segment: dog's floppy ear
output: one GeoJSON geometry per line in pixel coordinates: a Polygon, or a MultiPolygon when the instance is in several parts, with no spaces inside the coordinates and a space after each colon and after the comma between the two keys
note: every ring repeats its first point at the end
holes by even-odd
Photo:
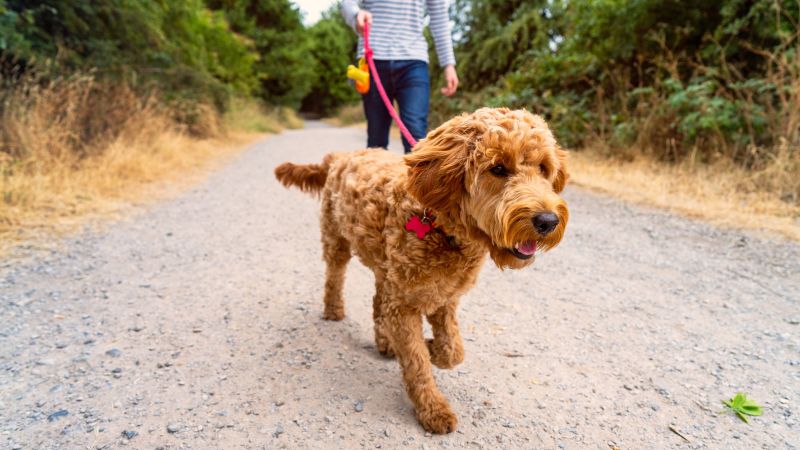
{"type": "Polygon", "coordinates": [[[466,167],[471,141],[476,138],[476,131],[471,125],[473,121],[471,115],[461,115],[450,120],[433,131],[417,145],[412,153],[405,156],[405,162],[408,167],[409,177],[407,187],[408,192],[425,207],[441,212],[448,211],[456,207],[465,190],[464,183],[466,167]]]}
{"type": "Polygon", "coordinates": [[[555,178],[553,182],[553,187],[556,193],[560,193],[564,188],[570,176],[567,167],[568,153],[560,147],[556,149],[556,154],[559,165],[558,169],[556,173],[555,178]]]}

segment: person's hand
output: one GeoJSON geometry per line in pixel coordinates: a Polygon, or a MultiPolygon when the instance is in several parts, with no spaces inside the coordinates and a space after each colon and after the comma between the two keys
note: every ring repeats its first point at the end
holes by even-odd
{"type": "Polygon", "coordinates": [[[445,87],[441,88],[441,93],[446,96],[451,96],[455,94],[457,90],[459,82],[455,67],[454,65],[447,65],[444,69],[445,87]]]}
{"type": "Polygon", "coordinates": [[[363,10],[359,10],[356,16],[356,27],[358,34],[363,35],[363,32],[365,23],[370,25],[371,28],[372,22],[372,15],[369,11],[363,10]]]}

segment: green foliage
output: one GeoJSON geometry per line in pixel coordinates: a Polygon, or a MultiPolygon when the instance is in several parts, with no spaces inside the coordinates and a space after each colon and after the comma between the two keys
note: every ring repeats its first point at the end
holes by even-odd
{"type": "Polygon", "coordinates": [[[466,84],[476,87],[483,87],[502,76],[525,58],[526,50],[546,46],[550,30],[545,23],[552,14],[552,9],[546,0],[527,1],[523,0],[456,0],[453,10],[461,20],[460,31],[466,37],[460,45],[460,71],[466,84]],[[458,14],[458,10],[470,12],[458,14]]]}
{"type": "Polygon", "coordinates": [[[347,26],[338,11],[338,5],[334,5],[324,13],[322,18],[308,30],[312,44],[311,51],[314,67],[311,90],[302,102],[302,110],[325,115],[329,115],[345,104],[352,103],[358,100],[359,96],[344,75],[346,68],[349,64],[355,64],[355,50],[357,43],[357,38],[352,29],[347,26]]]}
{"type": "Polygon", "coordinates": [[[738,416],[744,423],[749,423],[747,416],[758,416],[762,415],[762,408],[751,399],[748,399],[744,393],[738,392],[734,397],[728,400],[723,400],[722,403],[738,416]]]}
{"type": "Polygon", "coordinates": [[[672,161],[692,154],[708,161],[723,154],[748,167],[760,165],[785,146],[791,152],[800,152],[800,92],[800,25],[800,0],[701,0],[690,2],[675,0],[556,0],[542,1],[456,0],[455,15],[459,72],[463,81],[461,99],[432,98],[434,123],[466,107],[495,104],[526,108],[546,116],[564,145],[577,146],[599,140],[613,147],[634,145],[672,161]]]}
{"type": "Polygon", "coordinates": [[[209,7],[223,11],[231,25],[233,30],[251,40],[260,56],[255,66],[259,79],[260,93],[263,99],[269,103],[289,106],[297,108],[311,89],[314,64],[310,54],[311,43],[308,34],[302,24],[300,13],[295,5],[288,0],[206,0],[209,7]]]}
{"type": "Polygon", "coordinates": [[[213,103],[220,110],[224,109],[231,92],[248,95],[257,88],[257,76],[253,68],[258,58],[250,42],[231,32],[223,15],[209,11],[201,0],[4,0],[0,5],[0,59],[5,77],[13,78],[34,70],[42,77],[58,78],[71,73],[91,71],[97,76],[122,81],[144,90],[156,87],[171,100],[194,103],[213,103]]]}

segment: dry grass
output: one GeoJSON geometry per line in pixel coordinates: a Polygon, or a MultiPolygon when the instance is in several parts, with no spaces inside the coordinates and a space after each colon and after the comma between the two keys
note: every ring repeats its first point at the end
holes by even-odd
{"type": "Polygon", "coordinates": [[[720,162],[710,165],[685,163],[676,165],[668,164],[643,156],[625,160],[609,158],[601,152],[590,150],[571,152],[571,182],[577,185],[612,195],[630,201],[654,206],[728,227],[769,230],[800,242],[800,204],[784,193],[793,191],[790,185],[800,182],[797,175],[800,171],[800,158],[784,153],[764,169],[757,172],[749,172],[731,163],[720,162]]]}
{"type": "Polygon", "coordinates": [[[124,87],[98,86],[90,77],[42,86],[27,86],[5,96],[0,127],[0,248],[0,254],[18,242],[70,230],[90,217],[105,216],[123,211],[125,206],[162,197],[173,188],[197,181],[201,175],[265,131],[279,131],[284,122],[297,127],[299,119],[291,113],[283,111],[265,112],[249,102],[238,101],[230,114],[221,118],[210,108],[198,108],[197,120],[189,126],[180,125],[174,120],[175,114],[152,99],[142,99],[124,87]]]}
{"type": "Polygon", "coordinates": [[[323,119],[324,122],[335,126],[350,126],[365,123],[365,119],[362,105],[360,102],[341,107],[334,116],[323,119]]]}
{"type": "Polygon", "coordinates": [[[224,130],[232,130],[257,133],[276,133],[286,128],[293,129],[302,128],[305,124],[293,109],[286,107],[275,107],[271,108],[265,107],[262,103],[252,99],[236,98],[232,101],[229,111],[222,118],[224,130]]]}

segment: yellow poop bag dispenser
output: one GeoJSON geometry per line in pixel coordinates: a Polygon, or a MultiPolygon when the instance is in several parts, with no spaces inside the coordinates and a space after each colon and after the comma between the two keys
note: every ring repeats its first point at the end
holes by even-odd
{"type": "Polygon", "coordinates": [[[359,59],[359,68],[353,65],[349,65],[346,72],[347,78],[352,79],[354,82],[356,90],[361,94],[365,94],[369,91],[370,85],[370,75],[368,66],[364,57],[359,59]]]}

